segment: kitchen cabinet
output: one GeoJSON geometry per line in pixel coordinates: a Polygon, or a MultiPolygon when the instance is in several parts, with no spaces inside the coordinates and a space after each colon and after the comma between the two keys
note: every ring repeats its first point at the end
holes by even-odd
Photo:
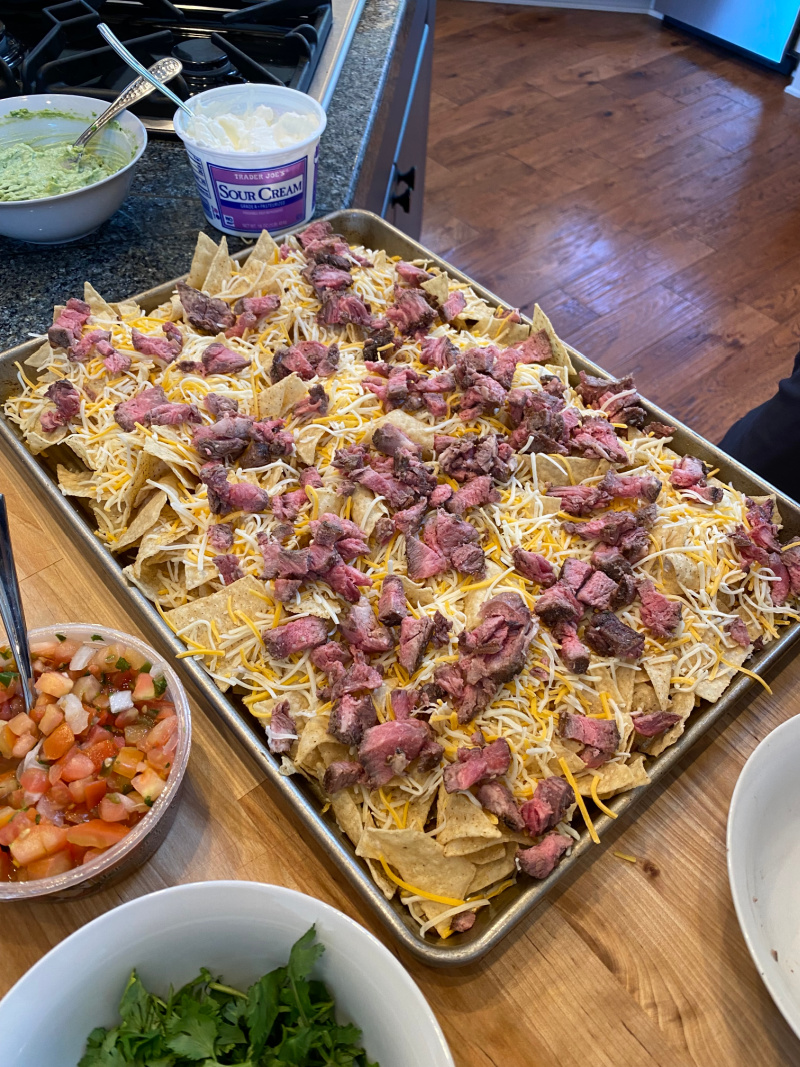
{"type": "Polygon", "coordinates": [[[408,16],[399,31],[403,38],[398,44],[393,63],[387,74],[386,87],[375,119],[362,173],[355,195],[354,206],[374,211],[416,239],[421,231],[432,67],[435,0],[418,0],[409,6],[408,16]]]}

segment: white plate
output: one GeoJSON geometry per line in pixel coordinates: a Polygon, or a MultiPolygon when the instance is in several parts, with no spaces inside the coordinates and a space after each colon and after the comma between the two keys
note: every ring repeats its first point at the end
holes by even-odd
{"type": "Polygon", "coordinates": [[[171,983],[178,988],[205,966],[238,988],[245,987],[269,970],[286,963],[291,946],[313,923],[325,951],[313,975],[325,981],[335,998],[339,1018],[359,1025],[367,1054],[382,1067],[454,1067],[444,1036],[423,995],[397,959],[374,937],[350,918],[316,899],[285,888],[251,882],[217,881],[172,887],[123,904],[81,928],[49,952],[0,1000],[0,1065],[8,1067],[75,1067],[83,1053],[86,1038],[93,1028],[118,1023],[117,1005],[131,970],[135,967],[148,989],[164,995],[171,983]]]}
{"type": "Polygon", "coordinates": [[[727,830],[727,853],[730,884],[737,916],[748,948],[767,989],[789,1025],[800,1037],[800,715],[784,723],[765,738],[747,760],[736,785],[731,802],[727,830]]]}

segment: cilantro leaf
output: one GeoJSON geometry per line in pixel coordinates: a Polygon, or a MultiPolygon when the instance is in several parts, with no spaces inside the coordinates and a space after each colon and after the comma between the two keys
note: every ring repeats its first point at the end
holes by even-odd
{"type": "Polygon", "coordinates": [[[243,1013],[243,1018],[250,1031],[250,1057],[256,1062],[263,1052],[280,1010],[280,993],[286,979],[286,968],[278,968],[262,977],[248,989],[247,1000],[243,1013]]]}
{"type": "Polygon", "coordinates": [[[177,1054],[193,1061],[201,1060],[215,1057],[215,1049],[217,1030],[217,1025],[214,1019],[208,1016],[197,1016],[183,1019],[177,1032],[166,1040],[166,1045],[177,1054]]]}
{"type": "Polygon", "coordinates": [[[154,688],[156,697],[161,697],[167,688],[167,681],[166,676],[162,675],[154,679],[154,688]]]}
{"type": "Polygon", "coordinates": [[[15,678],[19,676],[17,671],[4,671],[0,673],[0,684],[7,688],[15,678]]]}

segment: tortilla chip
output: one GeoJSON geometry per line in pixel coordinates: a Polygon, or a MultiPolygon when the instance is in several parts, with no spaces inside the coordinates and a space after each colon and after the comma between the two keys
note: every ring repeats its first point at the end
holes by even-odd
{"type": "Polygon", "coordinates": [[[26,434],[25,441],[26,445],[33,455],[38,455],[62,441],[68,434],[68,427],[60,427],[56,432],[46,435],[40,434],[35,431],[31,431],[26,434]]]}
{"type": "Polygon", "coordinates": [[[672,666],[670,662],[651,664],[645,662],[643,665],[646,672],[649,677],[659,705],[660,710],[665,711],[669,702],[670,682],[672,675],[672,666]]]}
{"type": "Polygon", "coordinates": [[[615,670],[617,686],[620,696],[621,711],[627,712],[631,711],[634,686],[637,678],[642,673],[632,666],[624,665],[618,665],[615,670]]]}
{"type": "MultiPolygon", "coordinates": [[[[194,628],[198,623],[206,621],[216,623],[221,633],[229,630],[232,624],[228,612],[229,599],[234,614],[238,609],[252,619],[258,613],[269,609],[263,598],[265,590],[264,582],[250,574],[208,596],[191,601],[185,605],[166,611],[165,616],[169,624],[178,632],[185,630],[192,637],[194,633],[194,628]]],[[[206,629],[204,625],[202,631],[205,640],[206,629]]]]}
{"type": "Polygon", "coordinates": [[[398,887],[386,877],[380,862],[367,858],[366,862],[372,877],[383,893],[387,900],[391,900],[395,895],[398,887]]]}
{"type": "Polygon", "coordinates": [[[505,856],[505,843],[500,841],[487,845],[486,839],[478,837],[455,838],[444,846],[444,855],[449,856],[468,856],[471,862],[478,863],[489,863],[505,856]]]}
{"type": "Polygon", "coordinates": [[[273,263],[278,246],[267,230],[263,230],[249,255],[244,262],[242,266],[243,273],[254,280],[262,274],[265,265],[273,263]]]}
{"type": "Polygon", "coordinates": [[[490,322],[487,332],[492,339],[506,347],[511,347],[522,342],[527,339],[531,331],[530,326],[525,323],[517,323],[502,317],[494,316],[490,322]]]}
{"type": "Polygon", "coordinates": [[[648,784],[650,780],[644,766],[644,757],[643,753],[637,753],[626,762],[607,763],[601,767],[593,774],[585,774],[576,776],[576,783],[582,796],[590,796],[593,778],[597,777],[597,792],[598,796],[605,798],[641,785],[648,784]]]}
{"type": "Polygon", "coordinates": [[[357,855],[377,860],[382,856],[388,865],[396,871],[403,880],[427,893],[463,900],[477,870],[474,864],[463,858],[445,856],[441,845],[420,830],[381,830],[373,828],[365,828],[356,850],[357,855]]]}
{"type": "Polygon", "coordinates": [[[554,754],[548,761],[547,765],[552,774],[563,776],[563,771],[558,760],[564,759],[569,769],[575,775],[586,771],[586,765],[576,753],[584,746],[577,742],[554,737],[552,744],[554,754]]]}
{"type": "Polygon", "coordinates": [[[84,293],[83,300],[91,306],[92,315],[99,320],[113,322],[117,322],[117,315],[113,308],[96,290],[87,280],[84,284],[84,293]]]}
{"type": "Polygon", "coordinates": [[[192,591],[207,583],[219,578],[219,572],[216,566],[210,563],[201,569],[198,565],[188,563],[184,563],[184,579],[187,592],[192,591]]]}
{"type": "Polygon", "coordinates": [[[449,280],[447,274],[441,273],[421,283],[421,288],[434,297],[440,307],[447,299],[449,294],[449,280]]]}
{"type": "Polygon", "coordinates": [[[426,585],[418,584],[414,582],[405,575],[398,575],[403,585],[406,596],[410,604],[416,607],[429,605],[433,602],[434,598],[433,590],[426,585]]]}
{"type": "Polygon", "coordinates": [[[158,601],[158,592],[163,586],[163,580],[157,564],[153,564],[142,569],[142,573],[137,575],[133,570],[133,566],[128,566],[123,569],[122,574],[131,584],[135,586],[151,601],[158,601]]]}
{"type": "Polygon", "coordinates": [[[127,321],[142,317],[142,310],[136,301],[132,299],[118,302],[111,305],[116,312],[119,319],[123,321],[127,321]]]}
{"type": "Polygon", "coordinates": [[[167,501],[167,494],[162,490],[158,490],[140,507],[136,515],[121,538],[112,547],[112,551],[120,551],[132,545],[142,537],[156,524],[167,501]]]}
{"type": "Polygon", "coordinates": [[[369,490],[359,485],[352,496],[352,519],[369,537],[380,518],[389,514],[388,510],[382,501],[377,500],[374,494],[369,490]]]}
{"type": "Polygon", "coordinates": [[[660,701],[651,682],[650,681],[637,683],[634,687],[632,703],[632,709],[638,713],[648,714],[662,710],[660,701]]]}
{"type": "Polygon", "coordinates": [[[498,839],[501,837],[496,818],[492,821],[488,814],[465,793],[447,793],[442,785],[439,792],[438,807],[439,821],[444,823],[444,827],[437,836],[438,843],[443,846],[459,838],[480,838],[486,840],[498,839]]]}
{"type": "Polygon", "coordinates": [[[96,473],[89,471],[72,471],[61,465],[57,465],[57,474],[59,487],[64,495],[68,495],[87,498],[96,499],[97,495],[96,473]]]}
{"type": "Polygon", "coordinates": [[[685,554],[677,552],[664,555],[664,587],[667,592],[674,595],[680,595],[682,587],[694,591],[699,591],[701,587],[701,571],[699,565],[685,554]]]}
{"type": "Polygon", "coordinates": [[[202,289],[210,267],[218,251],[218,245],[203,231],[199,232],[189,272],[185,283],[194,289],[202,289]]]}
{"type": "Polygon", "coordinates": [[[262,391],[259,395],[259,414],[262,419],[282,417],[307,393],[307,386],[297,374],[293,373],[277,383],[262,391]]]}
{"type": "Polygon", "coordinates": [[[37,369],[41,369],[48,366],[55,358],[52,348],[48,340],[25,360],[25,365],[37,369]]]}
{"type": "Polygon", "coordinates": [[[401,409],[397,408],[378,418],[372,425],[372,429],[367,431],[364,439],[365,443],[371,443],[373,432],[380,426],[386,423],[391,423],[399,428],[428,454],[432,453],[433,447],[434,431],[433,427],[410,415],[401,409]]]}
{"type": "Polygon", "coordinates": [[[127,488],[125,497],[129,509],[138,505],[138,497],[141,491],[145,489],[149,480],[154,479],[164,472],[163,461],[158,457],[146,451],[141,451],[138,456],[135,471],[127,488]]]}
{"type": "Polygon", "coordinates": [[[213,297],[219,295],[226,283],[232,276],[232,263],[228,252],[227,239],[223,235],[218,248],[210,265],[202,286],[203,290],[213,297]]]}
{"type": "Polygon", "coordinates": [[[314,465],[318,443],[327,432],[327,427],[313,424],[309,424],[294,432],[295,442],[295,450],[299,458],[307,465],[314,465]]]}
{"type": "MultiPolygon", "coordinates": [[[[697,697],[715,702],[736,678],[738,671],[720,663],[720,669],[714,680],[706,680],[699,682],[694,691],[697,697]]],[[[725,650],[725,659],[739,667],[749,655],[750,650],[737,645],[735,649],[725,650]]]]}
{"type": "MultiPolygon", "coordinates": [[[[467,898],[481,890],[485,889],[506,878],[515,870],[516,845],[509,846],[505,845],[503,857],[490,862],[481,863],[476,869],[476,873],[467,890],[467,898]]],[[[474,856],[469,858],[474,862],[474,856]]]]}
{"type": "Polygon", "coordinates": [[[322,486],[316,490],[318,503],[318,514],[333,513],[339,514],[346,499],[329,486],[322,486]]]}
{"type": "Polygon", "coordinates": [[[573,370],[572,362],[566,347],[558,337],[549,320],[537,303],[534,308],[531,330],[532,334],[544,330],[549,340],[553,356],[551,363],[558,366],[566,366],[571,374],[573,370]]]}
{"type": "Polygon", "coordinates": [[[675,692],[666,710],[681,715],[681,721],[660,735],[639,743],[639,748],[644,751],[650,756],[654,757],[660,754],[680,737],[684,731],[686,722],[694,707],[694,695],[690,692],[675,692]]]}
{"type": "MultiPolygon", "coordinates": [[[[151,457],[163,460],[180,477],[176,467],[182,466],[192,470],[193,461],[185,456],[172,446],[153,437],[148,436],[142,446],[142,452],[151,457]]],[[[196,477],[192,480],[181,479],[186,486],[195,485],[196,477]]]]}
{"type": "Polygon", "coordinates": [[[344,789],[333,795],[330,800],[331,806],[338,824],[350,840],[354,846],[358,844],[364,829],[361,812],[361,808],[356,802],[350,790],[344,789]]]}
{"type": "Polygon", "coordinates": [[[172,530],[172,520],[167,518],[166,512],[175,517],[170,509],[165,509],[157,525],[153,526],[146,534],[142,536],[137,556],[133,564],[134,574],[138,577],[142,574],[142,566],[148,561],[163,560],[168,554],[163,551],[165,547],[179,539],[181,535],[172,530]]]}
{"type": "Polygon", "coordinates": [[[435,798],[435,794],[431,793],[416,798],[410,802],[406,817],[406,824],[407,828],[420,830],[424,829],[430,810],[435,798]]]}
{"type": "Polygon", "coordinates": [[[103,504],[90,500],[89,507],[93,514],[99,531],[116,538],[124,531],[127,522],[126,515],[117,508],[106,509],[103,504]]]}

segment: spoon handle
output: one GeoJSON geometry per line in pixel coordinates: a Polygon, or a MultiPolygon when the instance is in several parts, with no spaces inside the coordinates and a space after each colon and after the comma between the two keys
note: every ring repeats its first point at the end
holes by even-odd
{"type": "MultiPolygon", "coordinates": [[[[150,73],[128,50],[119,40],[107,24],[101,22],[97,27],[99,32],[103,37],[128,65],[141,76],[152,83],[154,80],[150,73]]],[[[192,117],[192,112],[180,98],[160,82],[155,82],[155,87],[170,99],[188,115],[192,117]]]]}
{"type": "Polygon", "coordinates": [[[31,688],[32,668],[25,621],[17,574],[12,551],[6,506],[4,496],[0,494],[0,613],[18,669],[27,712],[33,707],[34,701],[31,688]]]}
{"type": "MultiPolygon", "coordinates": [[[[140,75],[130,83],[112,103],[75,141],[73,147],[81,148],[103,127],[123,110],[154,91],[157,86],[140,75]]],[[[181,72],[182,64],[178,59],[167,57],[156,62],[149,69],[150,76],[159,82],[166,82],[181,72]]]]}

